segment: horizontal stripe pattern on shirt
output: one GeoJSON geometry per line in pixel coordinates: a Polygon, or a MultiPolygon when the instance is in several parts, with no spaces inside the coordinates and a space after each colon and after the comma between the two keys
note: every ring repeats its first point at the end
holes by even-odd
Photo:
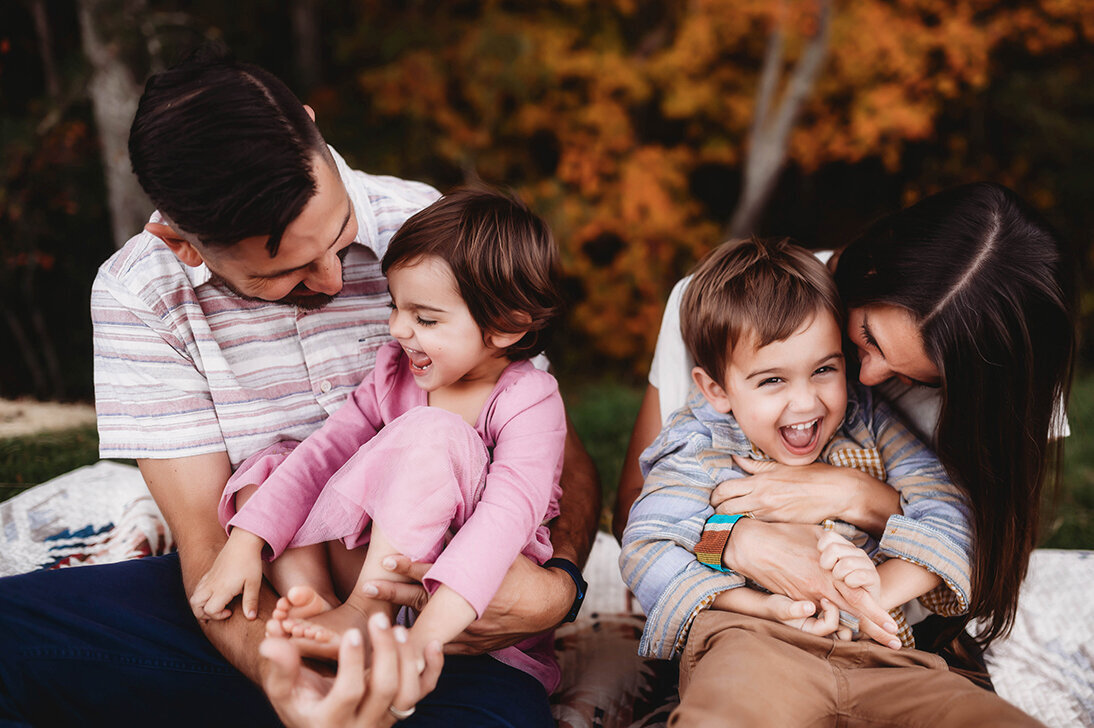
{"type": "Polygon", "coordinates": [[[343,262],[344,288],[326,307],[310,312],[286,305],[241,299],[202,267],[186,268],[162,242],[147,232],[136,236],[101,267],[92,291],[96,396],[102,458],[170,458],[226,451],[233,467],[260,450],[284,439],[302,440],[338,408],[373,366],[377,348],[388,339],[388,290],[378,262],[391,236],[409,216],[434,200],[438,193],[427,185],[352,171],[336,153],[335,159],[358,218],[359,231],[343,262]]]}

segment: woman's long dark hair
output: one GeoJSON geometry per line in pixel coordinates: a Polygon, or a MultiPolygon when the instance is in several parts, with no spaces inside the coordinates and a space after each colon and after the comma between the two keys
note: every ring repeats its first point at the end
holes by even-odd
{"type": "Polygon", "coordinates": [[[1010,190],[997,184],[977,183],[942,192],[880,220],[841,254],[835,278],[848,309],[885,303],[909,310],[917,321],[927,353],[941,373],[945,395],[933,443],[948,473],[970,498],[974,532],[972,590],[969,618],[979,619],[976,637],[983,647],[1011,630],[1031,550],[1035,547],[1043,484],[1057,479],[1061,442],[1052,440],[1060,403],[1067,402],[1075,353],[1076,270],[1068,250],[1048,225],[1010,190]]]}

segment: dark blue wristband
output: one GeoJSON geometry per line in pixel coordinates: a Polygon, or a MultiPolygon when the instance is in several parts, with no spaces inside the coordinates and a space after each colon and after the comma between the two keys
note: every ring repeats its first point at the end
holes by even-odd
{"type": "Polygon", "coordinates": [[[562,622],[571,622],[575,620],[586,596],[588,585],[582,576],[580,569],[571,561],[561,558],[551,558],[543,564],[543,568],[559,568],[566,572],[574,582],[577,592],[576,596],[570,610],[562,622]]]}

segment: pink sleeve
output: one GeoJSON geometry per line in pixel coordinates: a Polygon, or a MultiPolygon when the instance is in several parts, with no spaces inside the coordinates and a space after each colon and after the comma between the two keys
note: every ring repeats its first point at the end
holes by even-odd
{"type": "Polygon", "coordinates": [[[495,443],[482,496],[474,511],[426,574],[423,582],[430,594],[442,583],[466,598],[480,617],[496,592],[512,563],[532,538],[545,517],[552,499],[557,499],[566,431],[565,412],[554,377],[533,369],[523,374],[487,405],[491,408],[487,429],[495,443]]]}
{"type": "Polygon", "coordinates": [[[267,557],[279,557],[300,528],[329,478],[366,442],[372,438],[384,424],[381,418],[378,388],[383,388],[385,367],[379,354],[375,368],[354,391],[343,405],[315,432],[304,440],[267,479],[229,522],[228,527],[239,527],[262,537],[268,545],[267,557]]]}

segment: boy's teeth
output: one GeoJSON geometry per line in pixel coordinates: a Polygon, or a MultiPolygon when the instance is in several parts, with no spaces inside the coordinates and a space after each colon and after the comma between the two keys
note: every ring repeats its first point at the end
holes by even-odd
{"type": "Polygon", "coordinates": [[[804,448],[809,446],[815,436],[815,429],[819,421],[819,417],[809,422],[790,425],[780,428],[782,432],[782,436],[787,444],[793,448],[804,448]]]}

